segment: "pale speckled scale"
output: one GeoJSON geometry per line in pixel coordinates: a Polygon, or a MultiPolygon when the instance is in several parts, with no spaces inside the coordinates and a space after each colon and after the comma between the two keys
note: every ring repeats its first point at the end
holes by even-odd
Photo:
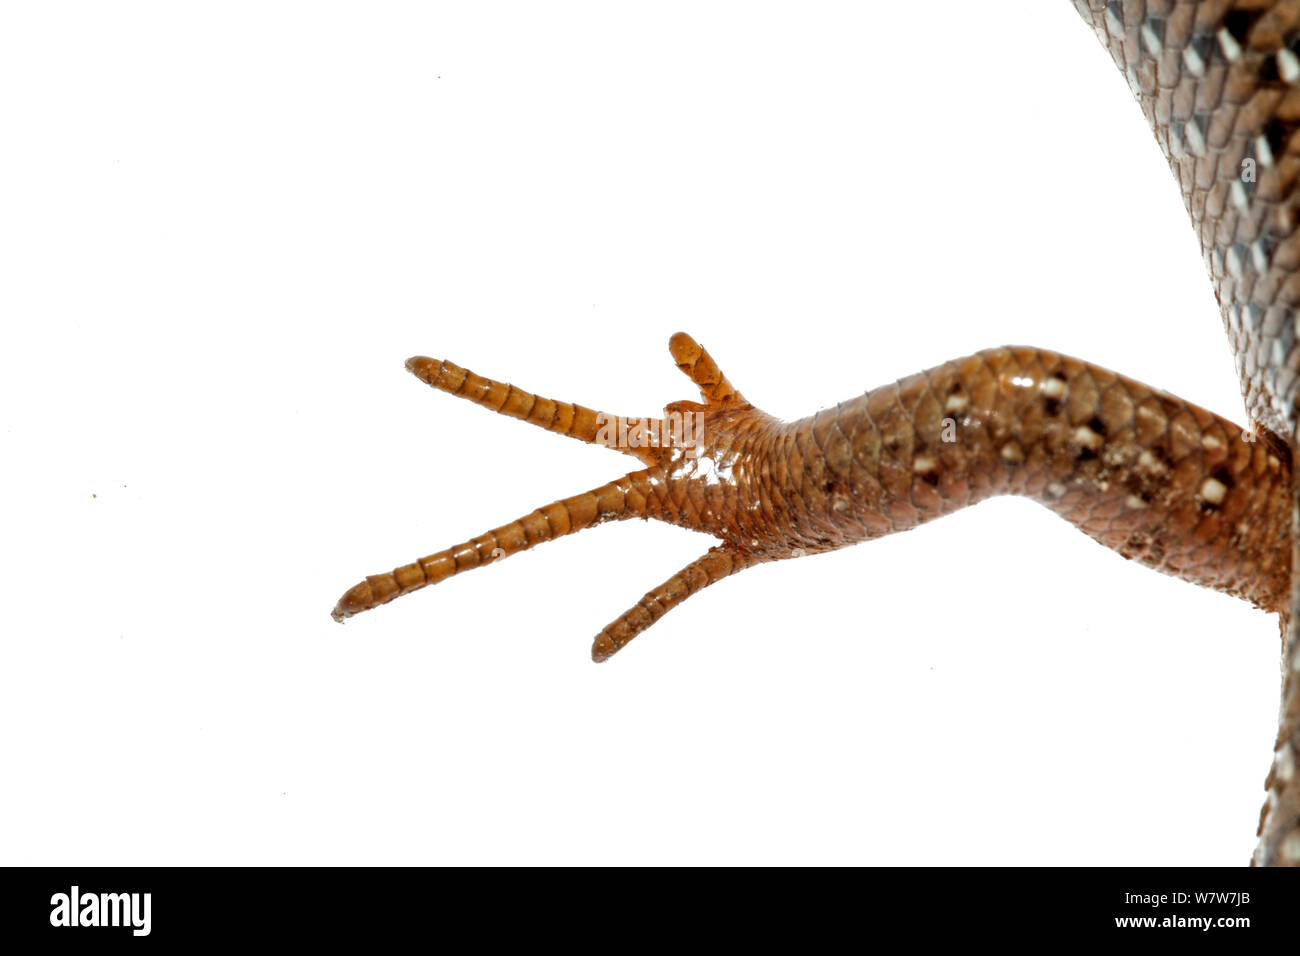
{"type": "Polygon", "coordinates": [[[1289,438],[1296,424],[1300,361],[1296,324],[1300,293],[1300,141],[1294,136],[1300,121],[1300,0],[1254,3],[1225,0],[1073,0],[1124,74],[1179,182],[1220,304],[1252,420],[1289,438]],[[1253,166],[1254,182],[1242,173],[1253,166]]]}

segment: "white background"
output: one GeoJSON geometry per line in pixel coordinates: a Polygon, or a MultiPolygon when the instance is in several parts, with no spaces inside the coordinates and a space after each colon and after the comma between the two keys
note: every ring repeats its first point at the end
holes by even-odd
{"type": "Polygon", "coordinates": [[[679,528],[628,521],[570,537],[337,625],[328,612],[349,585],[629,471],[632,459],[558,438],[430,390],[402,370],[409,354],[436,355],[541,393],[624,414],[656,414],[666,401],[696,397],[665,351],[672,331],[691,331],[756,405],[790,419],[982,346],[1022,342],[1079,354],[1240,420],[1242,406],[1212,293],[1176,187],[1122,78],[1067,2],[913,4],[577,3],[7,5],[0,24],[0,288],[4,630],[0,666],[0,862],[12,864],[426,863],[855,863],[1244,864],[1251,853],[1276,722],[1277,621],[1243,604],[1124,562],[1032,502],[1001,498],[913,532],[828,555],[755,568],[688,601],[607,665],[587,659],[598,629],[712,543],[679,528]]]}

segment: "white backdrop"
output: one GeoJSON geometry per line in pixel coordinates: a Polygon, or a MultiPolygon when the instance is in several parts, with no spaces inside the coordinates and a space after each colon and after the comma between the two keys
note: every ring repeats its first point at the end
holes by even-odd
{"type": "Polygon", "coordinates": [[[328,612],[347,586],[629,471],[632,459],[561,439],[430,390],[402,370],[409,354],[436,355],[543,394],[634,415],[695,394],[665,351],[672,331],[691,331],[756,405],[791,419],[956,355],[1007,342],[1053,347],[1125,372],[1239,420],[1242,404],[1210,287],[1176,187],[1120,74],[1066,1],[986,4],[566,3],[8,5],[0,16],[0,283],[4,632],[0,664],[0,862],[15,864],[400,863],[892,863],[1245,864],[1251,851],[1276,722],[1277,622],[1243,604],[1124,562],[1032,502],[1002,498],[894,539],[752,570],[694,597],[606,665],[589,663],[589,642],[601,627],[707,547],[709,539],[664,525],[628,521],[570,537],[337,625],[328,612]]]}

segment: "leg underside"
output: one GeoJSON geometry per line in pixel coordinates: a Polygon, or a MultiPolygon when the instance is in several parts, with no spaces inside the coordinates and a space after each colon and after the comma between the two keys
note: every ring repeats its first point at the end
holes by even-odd
{"type": "MultiPolygon", "coordinates": [[[[780,424],[747,403],[694,340],[679,333],[669,343],[675,362],[699,386],[704,403],[670,402],[662,419],[628,419],[545,398],[432,359],[413,359],[407,366],[425,383],[536,426],[629,453],[648,466],[599,487],[542,507],[508,524],[384,574],[372,575],[346,592],[333,612],[339,620],[466,571],[605,521],[650,516],[714,534],[723,541],[648,593],[596,636],[592,659],[604,661],[694,593],[755,563],[827,550],[912,527],[997,493],[1036,498],[1103,544],[1161,570],[1241,596],[1300,621],[1300,587],[1287,588],[1292,566],[1300,568],[1300,508],[1292,487],[1292,452],[1268,433],[1251,433],[1196,406],[1098,367],[1045,350],[1022,347],[991,349],[921,372],[798,422],[780,424]],[[707,426],[686,440],[666,420],[682,410],[698,410],[707,426]]],[[[1255,863],[1300,863],[1300,787],[1293,783],[1300,738],[1300,645],[1286,626],[1282,719],[1255,863]]]]}
{"type": "MultiPolygon", "coordinates": [[[[608,520],[652,517],[713,534],[723,541],[647,594],[596,636],[591,657],[603,662],[692,594],[753,564],[828,550],[912,527],[998,493],[1035,498],[1123,556],[1283,612],[1285,622],[1300,621],[1300,589],[1291,578],[1291,567],[1300,568],[1300,500],[1292,490],[1292,451],[1267,433],[1255,434],[1165,393],[1056,352],[1024,347],[993,348],[919,373],[798,422],[780,423],[749,405],[695,341],[679,333],[669,345],[676,363],[699,386],[704,403],[670,402],[662,419],[629,419],[547,399],[435,359],[412,359],[407,367],[427,384],[539,427],[628,453],[647,466],[589,491],[547,505],[507,524],[386,573],[370,576],[344,594],[333,613],[339,620],[464,572],[608,520]],[[703,426],[689,436],[669,425],[679,413],[702,416],[703,426]]],[[[1300,786],[1293,783],[1300,738],[1300,650],[1291,627],[1284,627],[1284,701],[1255,862],[1270,865],[1300,863],[1300,786]]]]}
{"type": "Polygon", "coordinates": [[[592,656],[603,661],[692,593],[751,564],[830,550],[920,524],[999,493],[1033,497],[1123,556],[1278,611],[1284,607],[1289,576],[1290,455],[1274,438],[1255,436],[1205,410],[1091,364],[1027,346],[990,349],[919,373],[797,422],[779,423],[745,401],[696,342],[679,333],[670,344],[675,362],[699,387],[705,403],[670,402],[664,419],[626,419],[547,399],[433,359],[412,359],[407,367],[430,385],[543,428],[632,454],[649,466],[596,488],[537,509],[519,519],[389,572],[370,576],[345,593],[333,613],[339,620],[464,572],[605,521],[651,517],[715,535],[723,543],[649,593],[598,636],[592,656]],[[704,425],[688,440],[664,422],[682,407],[699,409],[704,425]],[[628,440],[638,434],[661,437],[647,444],[628,440]]]}

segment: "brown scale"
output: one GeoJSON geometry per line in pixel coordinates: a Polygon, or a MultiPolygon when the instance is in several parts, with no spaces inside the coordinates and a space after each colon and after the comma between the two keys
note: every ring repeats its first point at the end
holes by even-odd
{"type": "MultiPolygon", "coordinates": [[[[1074,0],[1075,6],[1100,39],[1127,80],[1174,172],[1202,247],[1233,351],[1250,420],[1258,431],[1269,432],[1296,457],[1300,407],[1300,155],[1300,0],[1074,0]]],[[[1273,766],[1265,784],[1268,794],[1260,819],[1254,863],[1300,865],[1300,788],[1295,765],[1300,762],[1300,639],[1300,573],[1279,606],[1282,629],[1282,702],[1273,766]]],[[[1300,497],[1294,484],[1288,493],[1291,566],[1300,569],[1300,497]]]]}
{"type": "Polygon", "coordinates": [[[713,535],[722,542],[648,594],[594,638],[592,658],[603,662],[691,594],[749,565],[825,551],[906,529],[995,495],[1014,494],[1034,498],[1122,556],[1281,614],[1284,699],[1253,864],[1300,866],[1300,644],[1289,623],[1300,619],[1300,506],[1292,475],[1300,416],[1300,136],[1300,0],[1073,0],[1124,74],[1169,161],[1199,236],[1233,349],[1252,426],[1250,431],[1167,394],[1076,359],[1034,348],[998,348],[954,360],[794,423],[780,422],[747,403],[692,338],[679,332],[669,343],[673,358],[700,388],[705,402],[671,403],[660,420],[620,418],[537,396],[436,359],[412,358],[407,367],[428,384],[541,427],[632,454],[643,467],[599,488],[546,506],[470,541],[361,582],[343,595],[333,613],[339,620],[501,557],[605,521],[651,517],[713,535]]]}

